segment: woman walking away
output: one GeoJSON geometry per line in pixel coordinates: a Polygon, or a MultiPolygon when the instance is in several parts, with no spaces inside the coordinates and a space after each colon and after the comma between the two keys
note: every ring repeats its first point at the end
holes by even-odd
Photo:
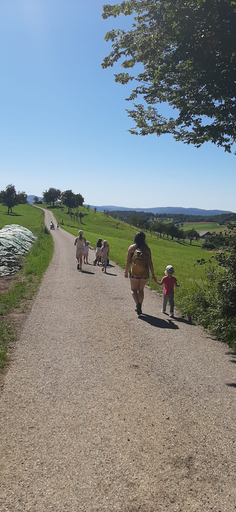
{"type": "Polygon", "coordinates": [[[174,276],[173,278],[174,271],[174,267],[171,265],[167,265],[165,271],[165,275],[159,283],[156,279],[156,282],[159,286],[164,285],[163,294],[163,300],[162,313],[166,313],[166,309],[167,303],[169,300],[170,308],[170,317],[174,317],[174,286],[179,287],[179,283],[178,285],[177,280],[174,276]]]}
{"type": "Polygon", "coordinates": [[[144,288],[149,278],[149,268],[152,274],[152,278],[154,281],[156,280],[151,256],[151,252],[150,248],[146,245],[145,240],[146,237],[144,232],[138,232],[135,237],[134,242],[128,249],[126,265],[125,270],[125,277],[128,278],[128,272],[131,286],[131,293],[135,302],[136,306],[136,311],[138,315],[142,315],[142,305],[144,298],[144,288]]]}
{"type": "Polygon", "coordinates": [[[82,262],[84,254],[84,248],[86,243],[86,239],[83,236],[83,231],[81,230],[78,231],[79,235],[75,240],[74,244],[76,247],[76,252],[77,268],[79,271],[79,268],[82,273],[82,262]]]}

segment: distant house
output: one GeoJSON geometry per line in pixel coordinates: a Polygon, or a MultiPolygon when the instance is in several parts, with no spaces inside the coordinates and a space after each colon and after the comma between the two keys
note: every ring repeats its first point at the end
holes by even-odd
{"type": "Polygon", "coordinates": [[[206,231],[203,231],[199,232],[199,234],[200,238],[207,239],[209,239],[212,235],[210,232],[206,231]]]}

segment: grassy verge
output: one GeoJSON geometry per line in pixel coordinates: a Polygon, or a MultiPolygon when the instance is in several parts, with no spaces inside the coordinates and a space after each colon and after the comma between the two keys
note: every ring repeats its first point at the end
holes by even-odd
{"type": "Polygon", "coordinates": [[[0,372],[3,369],[8,359],[8,350],[10,345],[16,338],[17,330],[15,325],[11,318],[12,311],[16,308],[24,311],[28,306],[29,302],[33,297],[50,262],[53,254],[54,248],[53,240],[50,233],[44,225],[44,217],[43,212],[28,205],[21,205],[14,208],[14,214],[10,216],[6,215],[3,207],[0,207],[0,228],[7,224],[19,224],[31,230],[37,237],[31,249],[22,260],[22,270],[18,272],[14,281],[7,291],[1,294],[0,299],[0,372]]]}

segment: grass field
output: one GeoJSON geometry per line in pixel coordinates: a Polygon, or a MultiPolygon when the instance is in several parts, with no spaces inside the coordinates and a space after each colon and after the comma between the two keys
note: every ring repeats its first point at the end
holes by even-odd
{"type": "MultiPolygon", "coordinates": [[[[17,332],[15,326],[9,318],[12,311],[17,308],[18,313],[23,312],[30,302],[38,287],[44,273],[50,263],[54,248],[53,240],[50,234],[44,225],[44,215],[42,211],[29,205],[20,205],[14,208],[12,214],[8,215],[6,212],[6,207],[0,206],[0,228],[6,225],[13,224],[18,224],[31,230],[37,237],[31,249],[22,260],[22,270],[13,277],[0,277],[1,288],[0,303],[0,372],[4,367],[8,357],[8,352],[9,346],[16,338],[17,332]]],[[[19,323],[20,313],[17,319],[19,323]]]]}
{"type": "MultiPolygon", "coordinates": [[[[175,268],[175,275],[180,284],[180,288],[176,290],[176,305],[181,305],[181,296],[184,294],[191,294],[195,287],[203,287],[205,284],[205,271],[204,266],[196,265],[197,260],[205,259],[209,260],[212,255],[202,249],[200,243],[193,241],[191,247],[188,240],[184,243],[173,241],[169,239],[156,237],[147,232],[147,243],[151,249],[153,262],[157,279],[160,280],[164,273],[165,268],[167,264],[172,264],[175,268]]],[[[95,214],[93,210],[87,210],[85,207],[80,210],[85,214],[81,223],[67,214],[67,209],[56,208],[52,210],[55,217],[62,227],[75,236],[77,236],[79,229],[83,229],[85,238],[90,241],[92,246],[96,246],[97,239],[100,237],[107,240],[110,246],[110,259],[123,268],[125,268],[126,256],[129,245],[133,242],[137,229],[129,225],[98,212],[95,214]]],[[[150,287],[161,292],[161,288],[150,280],[149,283],[150,287]]],[[[92,260],[91,251],[88,257],[92,260]]]]}
{"type": "Polygon", "coordinates": [[[13,208],[13,213],[8,215],[7,212],[7,208],[0,203],[0,230],[4,225],[16,224],[20,225],[29,229],[36,235],[42,227],[44,222],[44,217],[42,211],[27,204],[23,205],[19,205],[13,208]]]}
{"type": "Polygon", "coordinates": [[[202,231],[206,231],[213,232],[213,231],[220,232],[220,231],[224,232],[225,230],[225,226],[220,226],[219,224],[215,223],[204,223],[206,224],[200,223],[184,223],[183,228],[183,230],[187,231],[188,230],[194,229],[198,232],[202,231]]]}

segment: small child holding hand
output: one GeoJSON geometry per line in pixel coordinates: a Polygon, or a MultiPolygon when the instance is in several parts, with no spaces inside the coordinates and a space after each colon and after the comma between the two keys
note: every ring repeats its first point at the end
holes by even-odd
{"type": "Polygon", "coordinates": [[[163,294],[163,301],[162,312],[166,314],[166,309],[167,303],[169,300],[170,308],[170,317],[174,317],[174,286],[179,287],[179,283],[178,285],[177,280],[173,275],[174,271],[174,267],[171,265],[167,265],[165,271],[165,275],[159,283],[156,279],[156,282],[159,286],[164,285],[163,294]]]}

